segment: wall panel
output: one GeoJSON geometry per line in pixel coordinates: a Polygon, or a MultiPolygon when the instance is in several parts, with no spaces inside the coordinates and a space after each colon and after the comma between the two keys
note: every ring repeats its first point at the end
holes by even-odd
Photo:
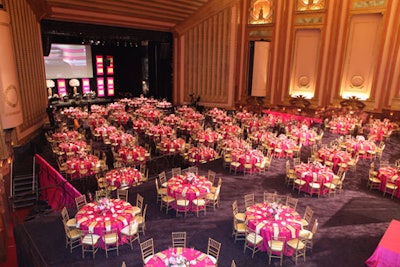
{"type": "Polygon", "coordinates": [[[377,60],[377,50],[379,43],[380,30],[382,21],[382,15],[378,14],[362,14],[352,16],[350,23],[349,35],[347,45],[345,60],[343,68],[342,82],[341,87],[341,96],[344,98],[355,96],[361,99],[369,99],[371,92],[371,88],[373,80],[374,70],[377,60]]]}
{"type": "Polygon", "coordinates": [[[5,0],[8,14],[9,12],[12,27],[11,30],[14,42],[14,48],[16,55],[17,70],[21,96],[23,118],[23,124],[17,128],[17,138],[21,140],[38,130],[42,126],[46,116],[45,110],[47,105],[44,64],[43,55],[41,44],[40,32],[40,28],[35,15],[25,0],[5,0]]]}
{"type": "Polygon", "coordinates": [[[321,33],[319,29],[304,29],[296,31],[294,49],[292,60],[292,69],[290,91],[291,96],[303,95],[307,98],[313,98],[315,93],[315,87],[318,70],[318,61],[319,57],[321,33]]]}
{"type": "Polygon", "coordinates": [[[196,97],[201,96],[201,102],[209,105],[212,103],[227,104],[229,93],[227,88],[229,83],[230,60],[229,58],[231,46],[230,45],[231,35],[236,33],[231,32],[232,8],[227,8],[193,27],[183,34],[185,46],[184,57],[185,66],[183,66],[184,71],[183,100],[185,102],[191,101],[189,96],[192,92],[196,97]]]}

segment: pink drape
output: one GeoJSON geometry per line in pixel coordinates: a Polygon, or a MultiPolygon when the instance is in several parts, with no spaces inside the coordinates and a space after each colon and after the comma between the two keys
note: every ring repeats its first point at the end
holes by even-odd
{"type": "Polygon", "coordinates": [[[74,198],[82,194],[77,190],[55,169],[46,161],[40,155],[36,154],[36,162],[39,167],[39,181],[40,199],[48,201],[48,205],[49,205],[55,210],[61,210],[65,206],[69,207],[74,205],[74,198]]]}
{"type": "Polygon", "coordinates": [[[370,258],[366,261],[366,265],[370,267],[385,267],[400,266],[400,242],[399,244],[400,236],[400,221],[392,220],[388,228],[382,238],[376,249],[370,258]]]}

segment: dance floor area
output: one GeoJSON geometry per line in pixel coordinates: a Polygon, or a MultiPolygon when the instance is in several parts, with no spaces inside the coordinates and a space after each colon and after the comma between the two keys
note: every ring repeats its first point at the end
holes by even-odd
{"type": "MultiPolygon", "coordinates": [[[[244,194],[255,193],[255,202],[263,202],[263,192],[276,190],[280,195],[291,195],[299,199],[296,211],[302,216],[307,205],[314,210],[313,219],[319,219],[319,228],[315,237],[313,250],[307,250],[306,263],[301,258],[296,266],[365,266],[365,261],[371,256],[392,219],[400,220],[399,198],[382,197],[382,192],[375,190],[370,192],[367,188],[367,183],[370,160],[360,160],[356,169],[347,171],[342,192],[334,197],[320,196],[319,198],[303,193],[294,192],[284,184],[286,158],[274,158],[270,168],[265,174],[242,175],[244,174],[231,175],[223,166],[221,159],[200,165],[198,173],[206,175],[209,168],[217,173],[217,179],[222,178],[220,206],[214,211],[209,207],[206,217],[201,213],[199,218],[193,213],[189,213],[185,219],[181,213],[176,218],[175,211],[161,212],[156,200],[154,177],[144,184],[129,189],[129,202],[135,203],[137,193],[141,194],[148,205],[146,220],[146,234],[139,237],[141,242],[150,238],[154,239],[155,252],[167,249],[171,242],[171,231],[187,231],[188,246],[206,253],[208,237],[210,237],[222,243],[218,266],[228,267],[234,259],[237,266],[268,266],[268,256],[266,252],[257,252],[252,259],[250,250],[243,252],[243,241],[234,242],[232,235],[232,202],[237,199],[240,211],[244,210],[244,194]]],[[[41,213],[14,228],[19,266],[120,266],[124,261],[127,266],[142,266],[141,251],[136,242],[132,251],[128,244],[120,246],[118,256],[112,251],[107,259],[105,252],[100,249],[94,260],[88,253],[83,260],[80,247],[74,249],[71,253],[65,246],[65,235],[60,212],[41,213]]],[[[389,160],[392,165],[400,156],[400,136],[392,136],[383,153],[382,159],[389,160]]],[[[282,266],[295,266],[294,259],[285,255],[282,266]]],[[[301,157],[303,163],[310,156],[310,148],[303,147],[301,157]]],[[[326,133],[322,143],[327,143],[338,135],[326,133]]],[[[273,259],[271,266],[279,266],[279,260],[273,259]]],[[[68,211],[72,215],[76,214],[76,209],[72,208],[68,211]]],[[[166,170],[168,179],[171,176],[170,170],[166,170]]],[[[379,166],[378,159],[375,166],[379,166]]]]}

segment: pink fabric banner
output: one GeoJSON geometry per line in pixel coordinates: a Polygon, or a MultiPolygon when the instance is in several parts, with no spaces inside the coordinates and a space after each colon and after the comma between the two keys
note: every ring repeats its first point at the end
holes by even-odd
{"type": "Polygon", "coordinates": [[[75,202],[75,197],[79,196],[82,194],[77,190],[55,169],[44,159],[40,155],[36,154],[35,156],[37,165],[39,165],[39,190],[41,191],[40,198],[42,200],[46,200],[53,210],[61,210],[64,206],[69,207],[73,206],[75,202]]]}

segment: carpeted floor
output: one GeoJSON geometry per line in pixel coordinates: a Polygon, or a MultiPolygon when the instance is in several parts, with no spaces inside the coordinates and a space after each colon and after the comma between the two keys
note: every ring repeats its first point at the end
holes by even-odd
{"type": "MultiPolygon", "coordinates": [[[[315,240],[313,251],[307,251],[307,258],[305,263],[300,259],[298,266],[365,266],[364,262],[373,252],[392,219],[400,220],[399,198],[392,200],[388,197],[383,197],[381,192],[367,190],[366,183],[368,175],[369,161],[360,160],[356,171],[348,171],[344,184],[344,190],[335,197],[310,197],[306,194],[292,195],[299,198],[298,211],[302,216],[307,205],[314,209],[314,218],[318,218],[320,225],[315,240]]],[[[221,205],[216,211],[208,210],[206,216],[196,217],[193,213],[184,218],[180,214],[177,218],[172,210],[169,214],[159,211],[159,206],[156,202],[154,180],[129,190],[129,201],[134,204],[137,192],[143,195],[148,206],[146,234],[141,236],[141,241],[153,237],[156,251],[165,250],[171,243],[171,231],[187,231],[189,245],[206,252],[208,236],[222,242],[219,266],[229,267],[233,258],[238,266],[268,266],[268,260],[266,252],[259,252],[252,258],[250,252],[243,253],[243,241],[239,241],[235,244],[231,236],[232,226],[232,201],[238,200],[240,210],[244,209],[243,194],[254,192],[257,200],[261,202],[263,192],[275,190],[282,195],[293,194],[284,184],[285,159],[274,159],[270,170],[264,175],[230,175],[228,171],[223,169],[221,159],[201,166],[199,173],[206,174],[208,169],[214,170],[223,180],[221,191],[221,205]]],[[[32,266],[31,262],[22,260],[27,249],[20,240],[28,238],[23,230],[26,229],[39,250],[48,266],[120,266],[123,260],[127,266],[142,266],[140,250],[136,243],[133,252],[128,245],[121,246],[119,257],[112,253],[107,260],[104,251],[97,252],[95,261],[89,254],[82,260],[80,248],[75,249],[72,254],[65,247],[65,239],[60,214],[54,213],[39,215],[15,229],[15,233],[20,266],[32,266]]],[[[386,146],[383,157],[392,163],[400,157],[400,137],[394,136],[386,146]]],[[[310,153],[309,148],[303,147],[301,160],[305,161],[310,153]]],[[[292,258],[284,257],[283,266],[295,266],[292,258]]],[[[324,135],[323,143],[327,143],[337,136],[328,133],[324,135]]],[[[279,260],[273,260],[272,266],[279,266],[279,260]]],[[[76,210],[71,209],[70,212],[73,216],[76,210]]]]}

